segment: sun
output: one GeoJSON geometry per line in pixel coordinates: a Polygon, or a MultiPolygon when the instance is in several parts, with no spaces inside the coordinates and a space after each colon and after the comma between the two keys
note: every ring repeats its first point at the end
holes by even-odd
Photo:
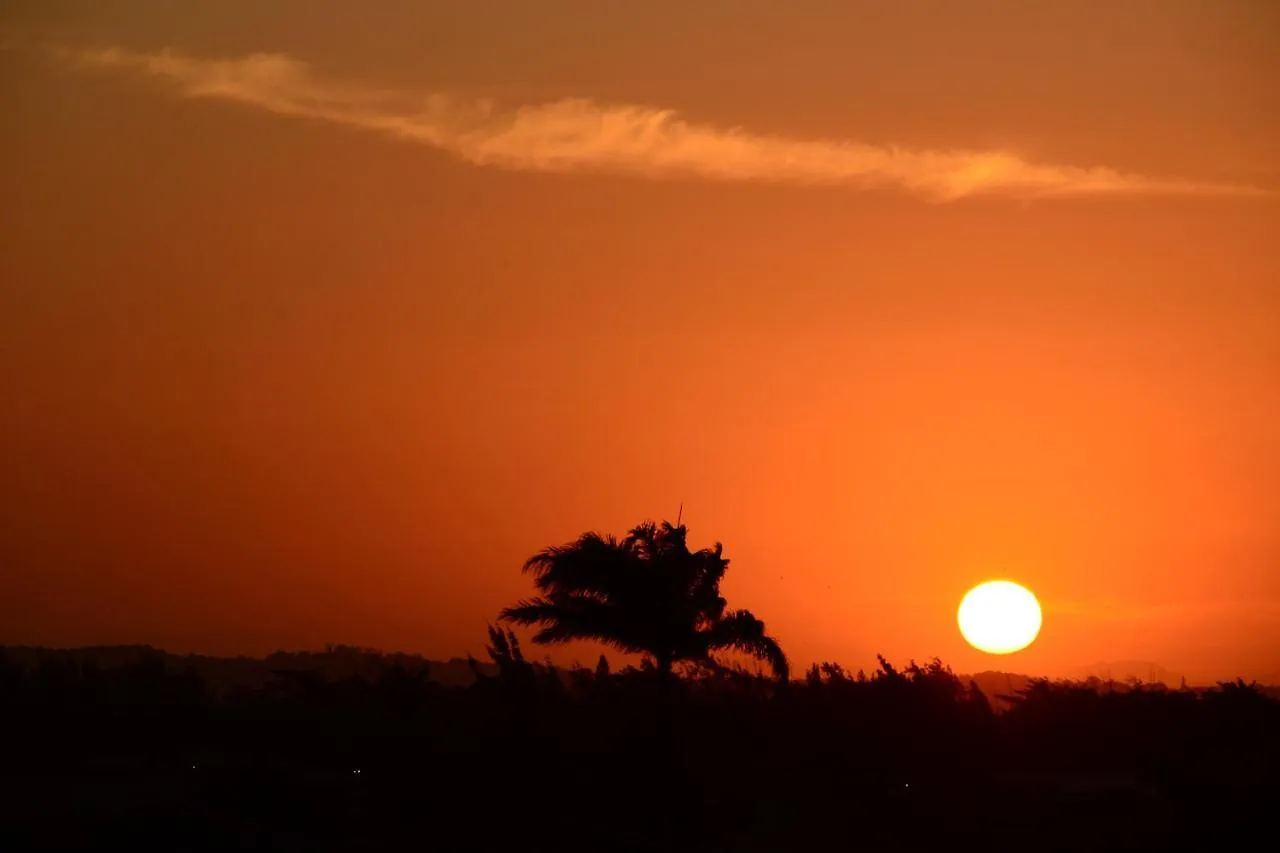
{"type": "Polygon", "coordinates": [[[993,654],[1008,654],[1024,649],[1036,639],[1042,624],[1041,608],[1034,594],[1019,584],[1006,580],[996,580],[982,583],[972,588],[963,598],[959,606],[957,617],[960,632],[968,643],[979,650],[993,654]]]}

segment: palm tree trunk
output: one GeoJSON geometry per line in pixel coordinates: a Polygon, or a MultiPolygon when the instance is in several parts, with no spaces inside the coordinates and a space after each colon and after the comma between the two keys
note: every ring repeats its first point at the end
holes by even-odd
{"type": "MultiPolygon", "coordinates": [[[[673,670],[673,655],[657,655],[658,690],[657,727],[659,742],[653,756],[661,763],[663,775],[670,785],[681,786],[686,775],[681,771],[685,761],[682,744],[677,733],[675,700],[676,680],[673,670]]],[[[662,808],[660,812],[660,830],[663,849],[671,849],[676,841],[677,830],[675,812],[670,808],[662,808]]],[[[677,793],[676,804],[683,802],[683,794],[677,793]]]]}
{"type": "Polygon", "coordinates": [[[658,723],[662,739],[669,742],[672,735],[674,707],[674,689],[673,656],[669,654],[659,654],[655,656],[658,676],[659,704],[659,718],[658,723]]]}
{"type": "Polygon", "coordinates": [[[673,661],[672,656],[665,654],[660,654],[656,656],[656,664],[659,675],[659,678],[662,683],[669,683],[673,675],[673,661]]]}

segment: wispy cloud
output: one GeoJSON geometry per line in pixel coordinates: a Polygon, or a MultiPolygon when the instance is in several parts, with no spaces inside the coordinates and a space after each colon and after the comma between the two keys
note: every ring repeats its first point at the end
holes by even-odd
{"type": "Polygon", "coordinates": [[[687,176],[705,180],[850,187],[856,189],[897,188],[942,201],[977,195],[1029,197],[1178,194],[1189,195],[1266,195],[1256,188],[1141,176],[1104,168],[1031,163],[1009,152],[972,150],[914,150],[842,140],[804,140],[690,122],[670,110],[569,99],[514,107],[445,93],[396,92],[324,80],[303,63],[280,54],[258,54],[228,59],[198,58],[170,50],[147,53],[113,48],[71,54],[81,68],[130,70],[163,80],[183,96],[234,101],[282,115],[319,120],[385,135],[439,149],[474,164],[515,170],[628,174],[653,178],[687,176]]]}

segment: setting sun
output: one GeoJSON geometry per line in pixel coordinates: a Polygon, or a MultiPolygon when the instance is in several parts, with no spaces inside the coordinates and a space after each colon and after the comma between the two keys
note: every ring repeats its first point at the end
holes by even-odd
{"type": "Polygon", "coordinates": [[[1011,581],[1001,580],[982,583],[970,590],[961,601],[957,616],[960,632],[968,643],[979,650],[993,654],[1008,654],[1026,648],[1036,639],[1042,624],[1041,608],[1034,594],[1024,587],[1011,581]]]}

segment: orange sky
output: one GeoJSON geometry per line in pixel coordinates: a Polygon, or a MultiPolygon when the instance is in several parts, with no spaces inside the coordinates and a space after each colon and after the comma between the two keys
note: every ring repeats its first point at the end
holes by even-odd
{"type": "Polygon", "coordinates": [[[683,507],[695,544],[726,543],[729,600],[762,616],[796,662],[940,656],[957,668],[1070,674],[1099,660],[1150,660],[1195,679],[1280,676],[1280,200],[1280,7],[1261,2],[679,3],[172,3],[28,1],[0,10],[0,643],[149,643],[176,651],[251,652],[343,642],[447,656],[482,650],[485,620],[529,589],[522,558],[591,527],[613,532],[683,507]],[[955,631],[954,610],[967,587],[992,575],[1021,579],[1046,605],[1044,632],[1032,648],[1004,660],[970,650],[955,631]]]}

